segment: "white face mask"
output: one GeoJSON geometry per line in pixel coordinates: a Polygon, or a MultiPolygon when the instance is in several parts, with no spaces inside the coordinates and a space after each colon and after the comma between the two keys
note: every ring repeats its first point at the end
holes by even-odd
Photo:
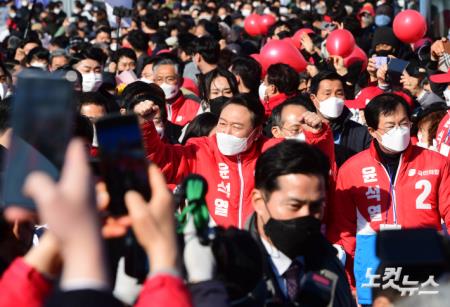
{"type": "Polygon", "coordinates": [[[266,92],[267,86],[266,87],[265,83],[261,83],[259,87],[258,92],[260,100],[264,101],[266,96],[266,92]]]}
{"type": "Polygon", "coordinates": [[[2,100],[7,96],[8,92],[8,85],[5,83],[0,83],[0,99],[2,99],[2,100]]]}
{"type": "Polygon", "coordinates": [[[417,134],[418,143],[417,141],[416,146],[418,146],[424,148],[428,148],[428,141],[427,143],[424,139],[423,141],[423,136],[421,132],[419,131],[417,134]]]}
{"type": "Polygon", "coordinates": [[[320,15],[325,15],[327,11],[327,9],[325,5],[317,5],[315,8],[317,13],[320,15]]]}
{"type": "Polygon", "coordinates": [[[43,70],[47,70],[47,65],[45,63],[35,62],[33,63],[31,63],[30,66],[36,68],[42,69],[43,70]]]}
{"type": "Polygon", "coordinates": [[[111,43],[110,45],[110,49],[113,51],[117,51],[118,47],[118,44],[116,43],[111,43]]]}
{"type": "Polygon", "coordinates": [[[179,90],[179,89],[178,85],[166,84],[168,83],[164,83],[160,85],[161,89],[164,91],[166,100],[167,99],[171,99],[175,97],[178,94],[179,90]]]}
{"type": "Polygon", "coordinates": [[[298,133],[297,135],[293,136],[286,136],[285,139],[290,140],[295,140],[301,142],[306,142],[306,137],[304,133],[302,132],[298,133]]]}
{"type": "Polygon", "coordinates": [[[155,128],[161,140],[164,136],[164,127],[156,126],[155,127],[155,128]]]}
{"type": "Polygon", "coordinates": [[[434,139],[432,140],[432,144],[428,144],[428,141],[423,139],[423,135],[421,131],[420,130],[417,134],[418,142],[416,143],[416,147],[417,146],[435,151],[439,151],[437,149],[437,143],[436,139],[434,139]]]}
{"type": "Polygon", "coordinates": [[[406,127],[396,127],[391,129],[381,136],[381,145],[387,149],[396,153],[403,152],[407,147],[410,141],[410,129],[406,127]]]}
{"type": "Polygon", "coordinates": [[[448,88],[446,89],[445,89],[443,93],[447,106],[450,106],[450,89],[448,88]]]}
{"type": "Polygon", "coordinates": [[[149,84],[153,83],[153,81],[143,77],[138,80],[146,83],[149,84]]]}
{"type": "Polygon", "coordinates": [[[102,75],[99,73],[95,73],[91,72],[93,73],[82,74],[82,91],[85,92],[97,91],[101,85],[102,83],[102,75]]]}
{"type": "Polygon", "coordinates": [[[241,12],[244,17],[246,17],[250,15],[251,14],[251,10],[245,9],[244,8],[241,12]]]}
{"type": "Polygon", "coordinates": [[[218,148],[221,153],[226,156],[231,156],[239,154],[247,150],[249,146],[248,141],[251,135],[246,138],[242,138],[234,136],[229,134],[219,132],[216,133],[216,137],[218,148]]]}
{"type": "Polygon", "coordinates": [[[332,119],[337,118],[342,114],[344,106],[344,100],[340,98],[336,97],[333,96],[319,102],[320,107],[319,108],[320,113],[325,117],[328,118],[332,119]]]}

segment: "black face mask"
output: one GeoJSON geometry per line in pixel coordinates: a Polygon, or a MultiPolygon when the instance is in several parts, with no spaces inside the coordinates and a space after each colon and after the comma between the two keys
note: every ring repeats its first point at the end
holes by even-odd
{"type": "Polygon", "coordinates": [[[209,100],[210,108],[210,112],[218,116],[219,116],[223,105],[230,99],[229,97],[221,96],[209,100]]]}
{"type": "Polygon", "coordinates": [[[379,50],[381,51],[377,51],[376,54],[378,56],[383,57],[387,57],[388,55],[392,55],[394,53],[393,50],[379,50]]]}
{"type": "Polygon", "coordinates": [[[314,244],[321,235],[320,229],[321,227],[321,222],[317,219],[311,216],[305,216],[303,217],[287,220],[278,220],[271,218],[269,220],[264,226],[265,233],[270,239],[275,247],[291,259],[295,259],[296,257],[305,255],[313,248],[314,244]]]}

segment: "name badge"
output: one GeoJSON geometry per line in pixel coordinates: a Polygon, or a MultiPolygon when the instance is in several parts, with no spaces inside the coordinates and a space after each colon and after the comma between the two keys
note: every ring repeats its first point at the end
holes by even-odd
{"type": "Polygon", "coordinates": [[[401,225],[395,224],[380,224],[380,231],[391,230],[399,230],[401,229],[401,225]]]}

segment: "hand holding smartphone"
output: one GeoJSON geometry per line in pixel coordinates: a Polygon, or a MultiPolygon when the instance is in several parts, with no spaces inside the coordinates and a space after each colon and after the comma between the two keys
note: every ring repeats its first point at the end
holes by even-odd
{"type": "Polygon", "coordinates": [[[388,65],[387,76],[387,80],[391,85],[396,86],[400,86],[401,84],[400,80],[403,73],[409,64],[409,63],[410,62],[395,58],[393,58],[389,60],[388,65]]]}
{"type": "Polygon", "coordinates": [[[16,94],[13,101],[12,124],[12,137],[6,160],[5,173],[3,180],[3,203],[4,207],[16,206],[35,211],[35,204],[31,199],[23,195],[22,191],[25,180],[30,173],[34,171],[44,172],[54,179],[58,180],[60,170],[63,164],[66,149],[72,135],[75,106],[73,86],[69,80],[69,76],[57,75],[35,70],[26,70],[19,75],[16,94]]]}
{"type": "Polygon", "coordinates": [[[388,61],[389,58],[384,56],[376,56],[374,57],[375,61],[375,65],[377,69],[378,69],[389,62],[388,61]]]}
{"type": "Polygon", "coordinates": [[[127,211],[124,200],[125,193],[129,190],[134,190],[138,192],[148,201],[151,195],[148,177],[148,164],[142,143],[142,139],[140,129],[136,115],[111,115],[98,120],[96,126],[98,140],[100,152],[100,171],[106,183],[108,192],[111,200],[108,209],[110,215],[115,216],[127,215],[127,211]]]}

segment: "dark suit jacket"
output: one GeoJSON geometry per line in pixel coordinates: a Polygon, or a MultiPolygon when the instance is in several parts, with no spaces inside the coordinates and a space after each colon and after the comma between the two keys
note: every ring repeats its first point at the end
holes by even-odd
{"type": "MultiPolygon", "coordinates": [[[[338,258],[336,249],[326,240],[324,236],[320,236],[317,242],[314,246],[314,250],[304,256],[305,272],[319,272],[322,270],[326,270],[330,271],[338,276],[338,280],[335,291],[333,307],[354,307],[356,304],[353,298],[344,268],[338,258]]],[[[275,273],[272,268],[270,261],[270,257],[267,252],[263,244],[257,231],[255,214],[253,215],[248,224],[248,229],[256,240],[258,241],[265,260],[264,263],[264,286],[261,286],[254,290],[253,297],[259,302],[259,306],[297,306],[298,302],[290,302],[278,285],[275,273]]],[[[241,305],[244,306],[252,306],[250,305],[241,305]]]]}

